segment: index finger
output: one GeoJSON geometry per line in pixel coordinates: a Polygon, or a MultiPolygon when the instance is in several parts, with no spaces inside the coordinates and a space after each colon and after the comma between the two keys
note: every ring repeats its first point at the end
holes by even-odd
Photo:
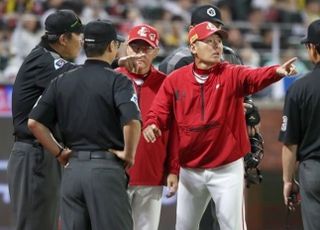
{"type": "Polygon", "coordinates": [[[151,132],[148,130],[144,130],[143,133],[143,135],[145,139],[147,142],[148,143],[153,142],[153,141],[155,137],[152,131],[151,132]]]}
{"type": "Polygon", "coordinates": [[[285,66],[291,65],[291,64],[297,60],[297,57],[293,57],[295,58],[292,58],[283,64],[285,66]]]}
{"type": "Polygon", "coordinates": [[[139,58],[146,56],[144,53],[138,53],[140,54],[136,54],[134,57],[138,59],[139,58]]]}

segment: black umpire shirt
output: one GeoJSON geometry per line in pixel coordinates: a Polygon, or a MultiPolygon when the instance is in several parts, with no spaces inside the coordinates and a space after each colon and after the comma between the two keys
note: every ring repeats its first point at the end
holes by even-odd
{"type": "Polygon", "coordinates": [[[286,94],[282,122],[279,138],[280,141],[285,144],[294,144],[298,145],[297,154],[297,158],[299,162],[309,159],[316,159],[320,160],[320,124],[319,120],[320,112],[320,62],[315,67],[313,71],[309,73],[304,77],[294,82],[288,90],[286,94]]]}
{"type": "Polygon", "coordinates": [[[52,79],[53,79],[62,73],[76,67],[73,64],[65,60],[48,45],[46,41],[42,40],[39,45],[34,48],[26,58],[19,70],[13,87],[12,102],[12,111],[14,130],[14,134],[17,138],[24,139],[35,139],[27,127],[28,116],[32,108],[52,79]]]}
{"type": "Polygon", "coordinates": [[[31,112],[29,117],[43,124],[48,127],[57,122],[60,128],[64,144],[69,148],[73,150],[106,150],[110,148],[119,150],[123,150],[124,144],[122,127],[130,120],[140,120],[140,112],[137,105],[137,98],[131,82],[128,78],[121,74],[114,71],[108,63],[97,60],[87,60],[84,65],[81,65],[75,69],[61,75],[52,81],[42,97],[31,112]]]}

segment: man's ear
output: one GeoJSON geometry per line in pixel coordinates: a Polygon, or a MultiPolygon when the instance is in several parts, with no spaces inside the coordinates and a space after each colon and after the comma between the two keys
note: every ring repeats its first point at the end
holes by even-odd
{"type": "Polygon", "coordinates": [[[191,53],[195,55],[196,53],[196,47],[195,43],[191,43],[193,44],[190,44],[189,48],[191,52],[191,53]]]}
{"type": "Polygon", "coordinates": [[[58,39],[60,44],[64,46],[68,45],[67,44],[67,42],[69,39],[66,34],[62,34],[58,37],[60,38],[58,39]]]}
{"type": "Polygon", "coordinates": [[[317,58],[317,53],[316,46],[313,44],[309,44],[310,48],[309,47],[309,51],[311,55],[314,60],[317,58]]]}
{"type": "Polygon", "coordinates": [[[115,40],[114,42],[114,40],[110,42],[107,47],[108,52],[112,52],[114,50],[111,50],[116,48],[115,40]]]}
{"type": "Polygon", "coordinates": [[[152,55],[153,60],[159,53],[160,49],[159,47],[158,47],[156,48],[154,48],[152,55]]]}

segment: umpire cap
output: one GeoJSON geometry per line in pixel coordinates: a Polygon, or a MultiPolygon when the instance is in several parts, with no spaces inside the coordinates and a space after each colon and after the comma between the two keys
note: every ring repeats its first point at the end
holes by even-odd
{"type": "Polygon", "coordinates": [[[59,35],[68,32],[82,33],[83,29],[83,27],[82,23],[80,19],[72,10],[68,10],[64,9],[65,10],[59,10],[51,14],[46,18],[45,23],[45,29],[47,34],[59,35]]]}
{"type": "Polygon", "coordinates": [[[95,21],[90,22],[85,26],[84,31],[84,42],[90,44],[102,43],[106,43],[109,44],[112,40],[116,40],[120,42],[124,42],[125,40],[122,36],[118,35],[117,34],[115,28],[112,23],[111,21],[105,20],[97,20],[95,21]]]}
{"type": "Polygon", "coordinates": [[[212,22],[216,22],[222,25],[224,25],[224,24],[221,18],[221,14],[220,10],[216,6],[210,5],[203,5],[196,8],[195,9],[192,13],[191,16],[191,25],[196,25],[203,22],[207,21],[212,22]]]}
{"type": "Polygon", "coordinates": [[[320,44],[320,19],[313,21],[308,27],[308,29],[306,37],[302,39],[301,43],[303,44],[307,43],[320,44]]]}

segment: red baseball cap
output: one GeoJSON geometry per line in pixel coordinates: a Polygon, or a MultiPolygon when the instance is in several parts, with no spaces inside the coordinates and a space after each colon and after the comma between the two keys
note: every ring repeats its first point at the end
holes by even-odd
{"type": "Polygon", "coordinates": [[[205,39],[213,34],[218,34],[222,39],[226,39],[228,37],[228,33],[226,31],[219,29],[213,24],[211,22],[207,22],[207,21],[194,26],[194,27],[191,28],[188,35],[189,39],[189,43],[191,44],[199,40],[201,40],[200,41],[205,39]]]}
{"type": "Polygon", "coordinates": [[[143,40],[145,41],[153,47],[155,48],[158,47],[159,43],[159,34],[155,28],[151,26],[145,24],[141,24],[132,28],[129,32],[128,43],[129,43],[135,40],[143,40]]]}

